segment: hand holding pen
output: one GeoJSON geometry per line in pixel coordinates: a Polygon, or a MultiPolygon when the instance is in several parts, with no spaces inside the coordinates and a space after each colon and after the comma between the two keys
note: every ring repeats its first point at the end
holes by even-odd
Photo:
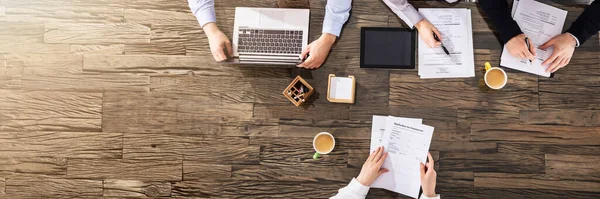
{"type": "Polygon", "coordinates": [[[445,46],[441,41],[435,32],[433,32],[434,39],[442,44],[441,45],[441,46],[443,50],[446,54],[450,56],[450,54],[446,47],[445,46]]]}

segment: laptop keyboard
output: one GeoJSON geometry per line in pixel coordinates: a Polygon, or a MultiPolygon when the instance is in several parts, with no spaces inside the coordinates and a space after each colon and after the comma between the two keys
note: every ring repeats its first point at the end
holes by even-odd
{"type": "Polygon", "coordinates": [[[286,54],[301,54],[302,48],[303,31],[289,30],[274,30],[252,29],[239,29],[238,50],[241,53],[263,53],[286,54]]]}

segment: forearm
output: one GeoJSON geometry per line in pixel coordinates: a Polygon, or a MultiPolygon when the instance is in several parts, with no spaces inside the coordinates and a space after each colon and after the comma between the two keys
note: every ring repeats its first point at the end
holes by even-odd
{"type": "Polygon", "coordinates": [[[212,0],[188,0],[189,7],[199,23],[201,27],[203,27],[207,24],[211,22],[216,22],[216,19],[214,7],[214,1],[212,0]]]}
{"type": "Polygon", "coordinates": [[[415,24],[424,19],[423,18],[422,15],[406,0],[383,0],[384,3],[400,18],[410,27],[412,28],[416,25],[415,24]]]}
{"type": "Polygon", "coordinates": [[[362,185],[359,181],[354,178],[353,178],[349,185],[339,190],[337,195],[334,196],[329,199],[362,199],[366,198],[366,196],[369,190],[369,187],[362,185]]]}
{"type": "Polygon", "coordinates": [[[495,28],[499,33],[504,43],[508,42],[512,38],[522,33],[517,23],[513,19],[511,15],[511,11],[506,0],[481,0],[479,3],[482,9],[495,28]]]}
{"type": "Polygon", "coordinates": [[[582,44],[593,35],[594,35],[600,31],[600,0],[595,0],[591,5],[587,6],[579,17],[574,21],[570,27],[566,32],[570,33],[577,38],[578,42],[582,44]]]}
{"type": "Polygon", "coordinates": [[[350,14],[352,0],[328,0],[325,8],[326,10],[324,19],[322,33],[328,33],[335,36],[339,36],[342,28],[348,19],[350,14]]]}

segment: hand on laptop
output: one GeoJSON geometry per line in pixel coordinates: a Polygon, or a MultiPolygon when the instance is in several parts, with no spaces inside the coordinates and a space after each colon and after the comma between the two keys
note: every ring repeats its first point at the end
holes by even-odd
{"type": "Polygon", "coordinates": [[[326,59],[331,48],[336,39],[336,36],[327,33],[323,33],[320,38],[314,41],[307,46],[303,51],[300,56],[302,60],[307,59],[303,62],[296,66],[303,67],[309,69],[315,69],[320,67],[326,59]],[[307,57],[306,59],[307,54],[311,54],[307,57]]]}
{"type": "Polygon", "coordinates": [[[428,153],[428,158],[429,162],[427,162],[427,165],[420,163],[421,182],[422,186],[423,194],[427,197],[432,198],[436,196],[435,190],[436,182],[436,177],[437,173],[434,169],[434,161],[430,153],[428,153]]]}
{"type": "Polygon", "coordinates": [[[545,49],[551,46],[554,46],[554,51],[552,55],[541,64],[543,65],[550,64],[546,70],[546,72],[549,72],[553,73],[559,69],[567,65],[570,61],[575,49],[577,42],[574,37],[568,33],[564,33],[554,37],[541,46],[540,45],[540,49],[545,49]]]}
{"type": "Polygon", "coordinates": [[[425,19],[422,20],[415,24],[416,29],[417,28],[420,38],[427,44],[429,48],[438,47],[441,45],[441,42],[435,40],[435,39],[432,33],[436,34],[440,40],[444,40],[443,39],[441,34],[436,27],[427,20],[425,19]]]}
{"type": "Polygon", "coordinates": [[[529,50],[525,41],[526,36],[522,33],[512,38],[505,44],[508,52],[514,57],[519,57],[517,58],[525,59],[534,60],[536,55],[536,49],[534,45],[530,43],[529,50]]]}
{"type": "Polygon", "coordinates": [[[376,149],[367,159],[363,165],[360,173],[356,179],[364,186],[369,186],[382,174],[388,172],[388,170],[384,168],[381,168],[384,162],[387,157],[387,153],[382,146],[376,149]]]}
{"type": "Polygon", "coordinates": [[[204,31],[208,38],[211,52],[215,60],[219,62],[224,61],[229,57],[233,55],[232,45],[230,41],[226,35],[221,31],[219,29],[216,24],[211,22],[206,24],[202,27],[204,31]],[[224,51],[226,50],[228,54],[224,51]]]}

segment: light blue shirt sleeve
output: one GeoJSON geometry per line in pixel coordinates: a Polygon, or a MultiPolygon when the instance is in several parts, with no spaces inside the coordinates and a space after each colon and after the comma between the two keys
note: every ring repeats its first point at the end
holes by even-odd
{"type": "Polygon", "coordinates": [[[214,5],[214,1],[212,0],[188,0],[189,7],[199,23],[202,28],[205,24],[212,22],[216,22],[216,19],[214,5]]]}
{"type": "Polygon", "coordinates": [[[349,17],[349,13],[351,9],[352,0],[328,0],[325,9],[326,10],[323,24],[322,33],[328,33],[337,36],[339,36],[343,25],[345,24],[349,17]]]}

